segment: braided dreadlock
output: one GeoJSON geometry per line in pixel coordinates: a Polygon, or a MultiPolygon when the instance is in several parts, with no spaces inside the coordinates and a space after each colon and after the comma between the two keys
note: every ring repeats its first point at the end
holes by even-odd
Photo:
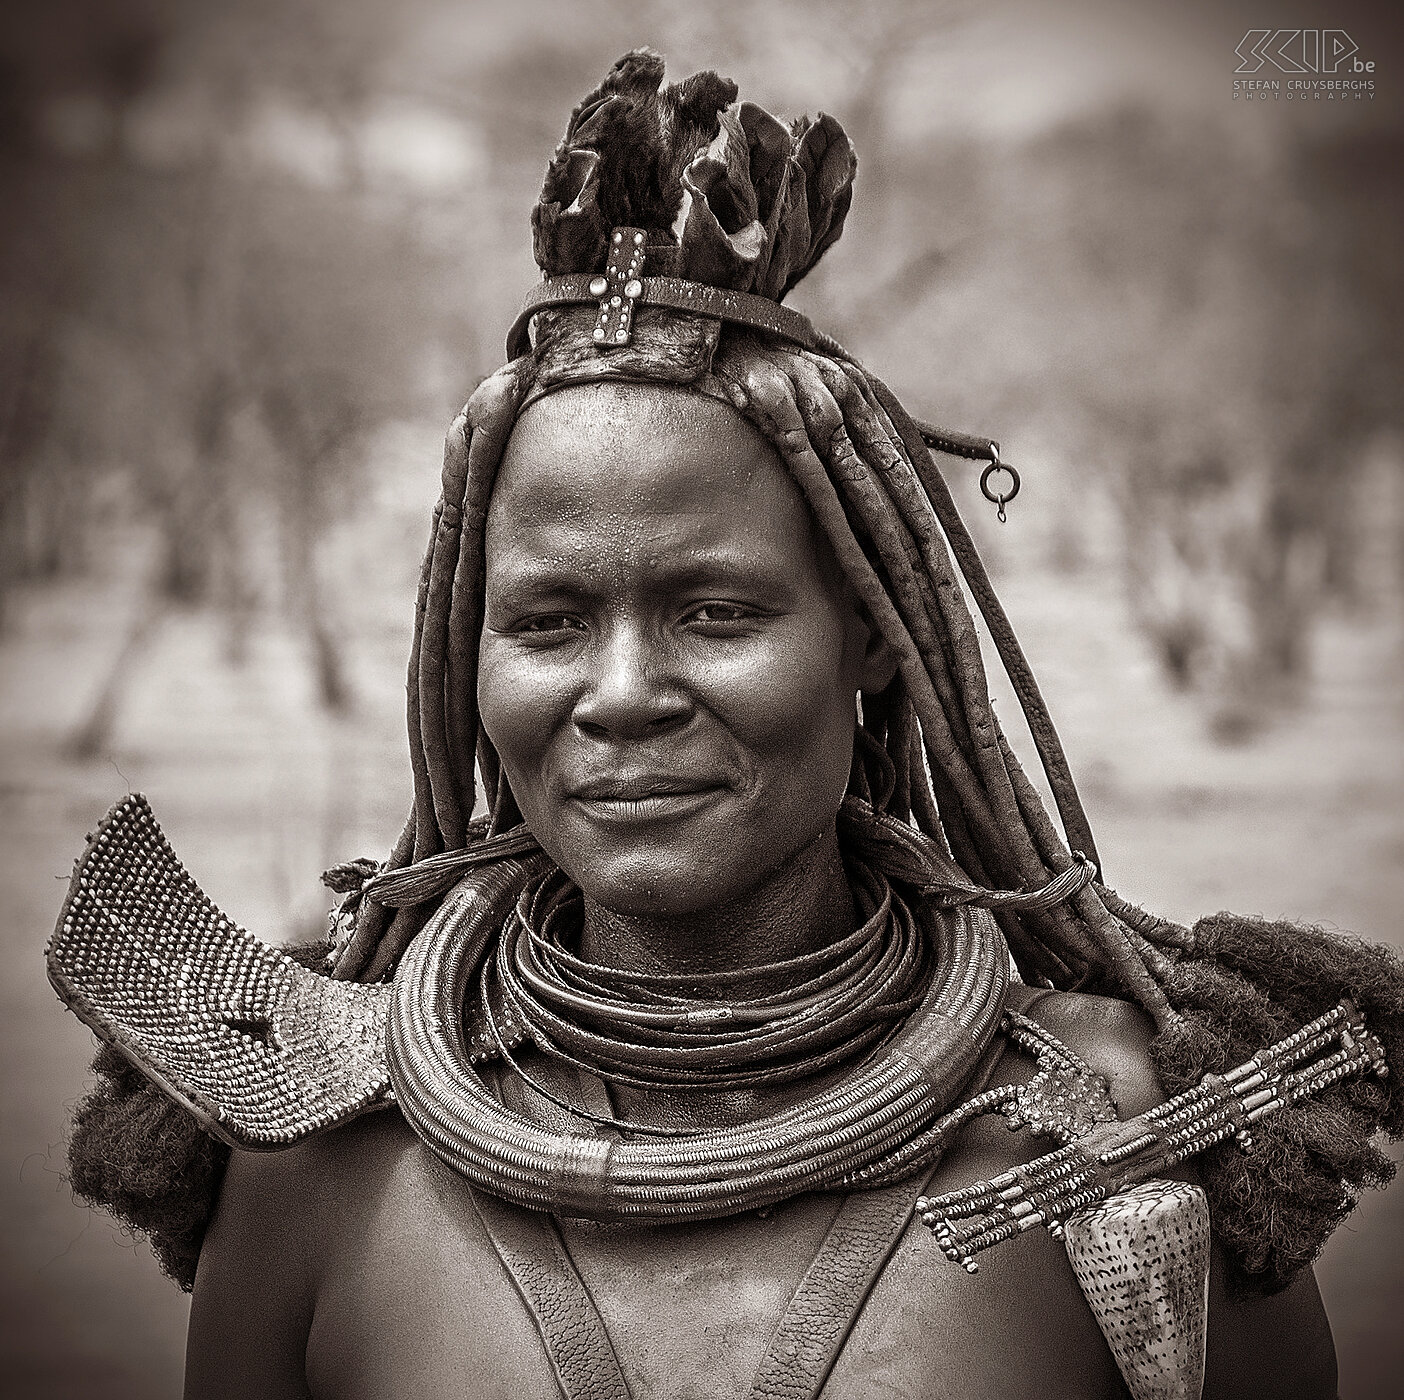
{"type": "MultiPolygon", "coordinates": [[[[1059,743],[1030,672],[921,432],[885,385],[831,340],[812,350],[709,318],[643,305],[628,345],[601,348],[592,340],[593,310],[553,308],[536,315],[532,348],[482,383],[447,433],[440,498],[420,579],[408,682],[408,719],[415,799],[406,827],[379,876],[346,902],[355,925],[336,958],[334,976],[374,982],[387,977],[461,866],[456,857],[518,828],[522,819],[476,708],[476,657],[483,616],[484,527],[496,470],[519,412],[538,396],[585,380],[642,380],[686,386],[727,403],[760,431],[789,471],[862,605],[899,658],[898,678],[864,704],[849,791],[934,840],[978,886],[1027,890],[1040,887],[1096,849],[1059,743]],[[1061,819],[1061,834],[1005,737],[991,703],[980,643],[967,597],[975,601],[1014,685],[1061,819]]],[[[714,286],[779,298],[807,272],[842,231],[856,166],[851,144],[832,117],[782,126],[710,72],[663,88],[661,59],[643,50],[626,56],[574,112],[532,217],[536,258],[546,276],[600,271],[614,226],[645,231],[650,264],[714,286]]],[[[1235,1063],[1351,995],[1399,1065],[1404,1051],[1404,974],[1384,951],[1309,930],[1220,915],[1189,930],[1147,914],[1095,883],[1062,904],[996,912],[1021,975],[1029,983],[1127,998],[1146,1010],[1157,1028],[1151,1054],[1168,1093],[1235,1063]]],[[[1404,1131],[1404,1096],[1375,1080],[1353,1080],[1261,1124],[1252,1160],[1221,1148],[1203,1166],[1216,1228],[1238,1264],[1271,1288],[1309,1261],[1364,1184],[1382,1184],[1393,1167],[1368,1141],[1377,1130],[1404,1131]]]]}

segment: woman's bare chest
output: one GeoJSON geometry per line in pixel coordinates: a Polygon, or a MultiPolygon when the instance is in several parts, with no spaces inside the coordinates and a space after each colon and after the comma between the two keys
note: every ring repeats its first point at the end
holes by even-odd
{"type": "MultiPolygon", "coordinates": [[[[558,1230],[566,1267],[587,1299],[630,1395],[639,1400],[720,1400],[751,1395],[758,1373],[784,1377],[787,1385],[823,1384],[823,1396],[1000,1397],[1121,1394],[1114,1367],[1056,1243],[1038,1236],[1018,1241],[973,1279],[948,1264],[919,1225],[899,1232],[890,1250],[866,1243],[866,1258],[855,1259],[851,1239],[834,1252],[840,1197],[804,1197],[765,1214],[685,1226],[605,1225],[565,1221],[558,1230]]],[[[342,1244],[320,1290],[308,1351],[308,1377],[319,1400],[451,1395],[555,1399],[562,1393],[551,1358],[552,1332],[576,1349],[599,1345],[581,1339],[578,1301],[561,1300],[559,1282],[515,1275],[486,1232],[465,1186],[427,1166],[422,1181],[405,1183],[371,1215],[351,1246],[342,1244]]]]}

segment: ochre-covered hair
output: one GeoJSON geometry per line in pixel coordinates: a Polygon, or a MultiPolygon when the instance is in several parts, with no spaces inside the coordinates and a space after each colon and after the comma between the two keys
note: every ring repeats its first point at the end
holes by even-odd
{"type": "MultiPolygon", "coordinates": [[[[576,383],[616,380],[676,385],[726,402],[762,433],[791,474],[862,606],[898,656],[899,675],[882,694],[863,699],[849,792],[935,841],[974,884],[990,889],[1037,890],[1096,850],[1061,749],[1031,674],[920,430],[884,384],[832,341],[809,347],[700,314],[641,305],[627,346],[597,344],[594,308],[552,308],[536,314],[530,349],[483,382],[448,432],[440,497],[420,581],[407,689],[415,804],[397,845],[371,883],[352,877],[333,975],[370,981],[386,978],[462,865],[456,856],[503,837],[523,820],[476,710],[476,660],[483,617],[484,527],[496,471],[519,412],[533,399],[576,383]],[[993,709],[971,600],[983,619],[1019,699],[1057,808],[1057,824],[1009,745],[993,709]]],[[[643,230],[650,270],[779,300],[840,236],[857,166],[850,142],[831,117],[784,126],[709,72],[665,88],[661,58],[643,51],[627,55],[574,112],[532,217],[536,260],[545,276],[602,271],[615,227],[643,230]]],[[[1025,982],[1127,998],[1155,1021],[1152,1055],[1167,1094],[1233,1065],[1350,995],[1395,1059],[1404,1031],[1404,976],[1380,949],[1310,930],[1219,915],[1190,930],[1150,916],[1095,882],[1063,903],[996,913],[1025,982]]],[[[1243,1270],[1273,1287],[1311,1259],[1364,1185],[1385,1181],[1393,1167],[1368,1141],[1381,1128],[1398,1135],[1404,1119],[1394,1081],[1356,1080],[1261,1123],[1251,1158],[1221,1147],[1205,1157],[1204,1172],[1217,1232],[1243,1270]]],[[[181,1215],[181,1251],[166,1244],[166,1267],[188,1283],[199,1235],[181,1215]]],[[[101,1126],[90,1111],[78,1135],[88,1155],[101,1126]]]]}

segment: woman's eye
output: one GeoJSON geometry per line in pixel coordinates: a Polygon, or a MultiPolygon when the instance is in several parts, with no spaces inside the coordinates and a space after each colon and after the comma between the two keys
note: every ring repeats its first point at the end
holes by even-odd
{"type": "Polygon", "coordinates": [[[739,604],[723,602],[710,602],[694,607],[688,615],[688,620],[697,623],[720,625],[741,623],[751,620],[756,616],[754,610],[739,604]]]}
{"type": "Polygon", "coordinates": [[[583,625],[579,619],[570,615],[558,614],[543,614],[527,618],[517,625],[517,632],[528,635],[547,636],[567,631],[581,630],[583,625]]]}

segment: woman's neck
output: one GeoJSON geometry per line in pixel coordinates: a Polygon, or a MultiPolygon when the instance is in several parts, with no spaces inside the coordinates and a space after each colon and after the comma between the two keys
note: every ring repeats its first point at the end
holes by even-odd
{"type": "MultiPolygon", "coordinates": [[[[851,933],[859,920],[834,828],[784,862],[742,898],[702,912],[668,916],[624,915],[604,909],[586,898],[581,950],[587,960],[621,970],[696,975],[752,968],[755,975],[728,985],[727,990],[738,999],[781,993],[794,985],[794,973],[766,972],[772,964],[821,949],[851,933]]],[[[748,1122],[797,1102],[842,1072],[839,1067],[816,1079],[701,1094],[659,1089],[640,1090],[613,1083],[609,1090],[616,1115],[628,1120],[690,1130],[748,1122]]],[[[701,982],[682,991],[704,997],[717,997],[717,991],[701,982]]]]}
{"type": "MultiPolygon", "coordinates": [[[[756,976],[731,986],[736,996],[758,996],[784,990],[793,977],[766,975],[766,966],[824,948],[852,931],[856,922],[855,906],[839,851],[836,831],[832,828],[781,864],[740,899],[703,911],[677,915],[633,915],[608,910],[586,898],[581,950],[586,960],[621,970],[669,974],[706,974],[753,968],[756,976]]],[[[701,983],[695,991],[706,994],[701,983]]]]}

